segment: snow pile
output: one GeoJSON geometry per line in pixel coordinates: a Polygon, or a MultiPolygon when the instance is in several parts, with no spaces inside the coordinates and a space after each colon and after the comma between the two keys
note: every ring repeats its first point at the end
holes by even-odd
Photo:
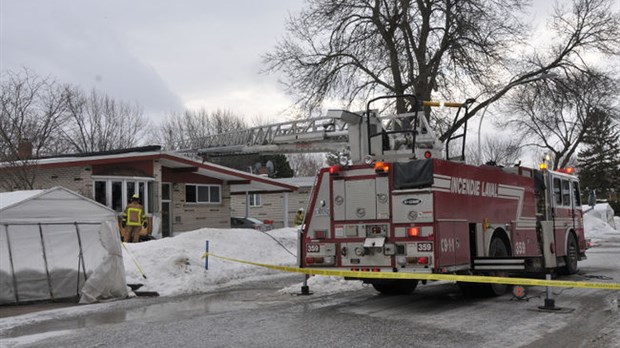
{"type": "MultiPolygon", "coordinates": [[[[209,240],[209,252],[216,255],[254,262],[295,267],[297,263],[296,259],[298,228],[285,228],[264,232],[248,229],[219,229],[205,228],[190,232],[186,232],[174,237],[133,244],[126,244],[123,253],[127,284],[145,284],[138,291],[156,291],[162,296],[172,296],[213,291],[219,287],[237,284],[244,282],[282,276],[286,273],[255,266],[228,261],[212,257],[208,259],[209,269],[205,271],[205,260],[201,258],[205,250],[205,241],[209,240]],[[139,269],[146,275],[145,279],[139,269]]],[[[346,281],[338,277],[313,276],[307,282],[314,293],[326,294],[361,289],[363,285],[358,281],[346,281]]],[[[290,294],[300,292],[302,281],[279,291],[290,294]]],[[[299,274],[299,279],[303,279],[303,275],[299,274]]]]}
{"type": "MultiPolygon", "coordinates": [[[[602,220],[595,214],[591,212],[589,212],[583,215],[584,227],[584,233],[586,239],[590,239],[594,242],[600,241],[606,235],[615,234],[619,234],[620,230],[616,229],[606,222],[602,220]]],[[[620,222],[620,218],[616,218],[618,222],[620,222]]],[[[616,226],[620,226],[617,223],[616,226]]]]}
{"type": "Polygon", "coordinates": [[[128,284],[145,284],[139,291],[156,291],[163,296],[168,296],[204,292],[225,284],[231,284],[281,273],[269,269],[228,261],[212,257],[208,259],[209,269],[205,271],[205,261],[202,257],[205,250],[205,241],[209,241],[209,252],[217,255],[244,260],[277,265],[295,266],[297,257],[290,254],[287,249],[294,254],[296,250],[297,229],[291,228],[275,230],[266,233],[249,229],[219,229],[205,228],[184,233],[172,238],[167,238],[134,244],[126,244],[123,253],[128,284]],[[141,275],[140,268],[146,276],[146,279],[141,275]]]}

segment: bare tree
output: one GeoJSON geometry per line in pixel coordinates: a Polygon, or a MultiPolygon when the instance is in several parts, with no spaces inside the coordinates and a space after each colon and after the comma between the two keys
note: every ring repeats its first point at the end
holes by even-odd
{"type": "Polygon", "coordinates": [[[227,110],[217,110],[209,114],[204,108],[196,111],[188,110],[182,113],[174,113],[169,115],[160,126],[157,136],[160,143],[164,145],[167,149],[193,149],[200,148],[204,143],[205,136],[216,134],[247,128],[246,122],[242,120],[242,118],[227,110]]]}
{"type": "Polygon", "coordinates": [[[619,91],[617,82],[604,73],[592,71],[567,71],[564,76],[555,78],[551,81],[542,81],[519,88],[518,92],[511,99],[509,105],[510,117],[502,123],[517,132],[517,137],[525,139],[525,146],[539,148],[551,154],[553,158],[552,164],[554,169],[566,166],[576,154],[578,148],[592,124],[594,118],[598,112],[605,112],[614,117],[617,123],[619,113],[616,99],[619,91]]]}
{"type": "Polygon", "coordinates": [[[80,153],[111,150],[136,146],[142,141],[145,131],[148,127],[148,122],[143,115],[142,108],[138,105],[115,100],[106,95],[93,90],[88,95],[76,88],[72,88],[68,94],[68,118],[62,130],[62,137],[70,146],[72,150],[80,153]]]}
{"type": "Polygon", "coordinates": [[[517,137],[507,137],[500,135],[486,135],[483,139],[480,149],[481,153],[478,153],[478,147],[474,148],[469,147],[466,149],[468,162],[477,165],[481,163],[486,163],[505,166],[510,166],[518,162],[522,153],[521,139],[517,137]]]}
{"type": "Polygon", "coordinates": [[[67,86],[61,85],[49,78],[41,78],[29,70],[25,69],[18,72],[6,71],[2,73],[0,103],[1,110],[0,119],[0,160],[3,164],[1,184],[5,190],[22,189],[32,189],[35,181],[36,171],[31,159],[52,153],[59,145],[58,130],[66,118],[67,94],[67,86]]]}
{"type": "Polygon", "coordinates": [[[320,154],[302,153],[297,154],[293,154],[287,155],[288,161],[290,165],[296,176],[315,176],[321,168],[325,167],[326,163],[324,155],[320,154]]]}
{"type": "MultiPolygon", "coordinates": [[[[320,106],[324,100],[331,98],[341,99],[350,105],[358,100],[366,100],[377,94],[413,94],[424,100],[431,99],[435,90],[445,91],[444,96],[454,97],[475,95],[479,103],[452,125],[436,119],[442,131],[441,140],[445,140],[478,112],[499,99],[516,87],[543,77],[552,70],[577,70],[585,67],[582,53],[618,54],[620,42],[620,18],[618,13],[611,10],[612,0],[574,0],[567,10],[558,7],[553,17],[554,44],[541,54],[522,52],[528,32],[522,16],[528,2],[521,0],[489,1],[469,0],[379,0],[356,1],[309,0],[307,7],[297,16],[289,19],[287,27],[288,34],[265,58],[268,71],[281,71],[286,77],[285,86],[297,99],[298,104],[311,110],[320,106]]],[[[403,98],[395,106],[396,112],[405,112],[413,106],[403,98]]]]}

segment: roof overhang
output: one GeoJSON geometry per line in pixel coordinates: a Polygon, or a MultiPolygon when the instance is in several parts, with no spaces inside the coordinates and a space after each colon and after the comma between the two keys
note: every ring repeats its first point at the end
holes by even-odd
{"type": "Polygon", "coordinates": [[[298,187],[290,184],[284,183],[262,176],[251,174],[208,162],[199,162],[193,159],[173,153],[162,153],[160,160],[160,164],[174,170],[191,170],[196,174],[202,175],[226,181],[230,186],[231,194],[239,194],[249,192],[289,192],[296,191],[298,187]]]}
{"type": "Polygon", "coordinates": [[[84,165],[123,163],[147,160],[159,160],[161,165],[178,172],[190,172],[224,181],[230,185],[231,193],[236,194],[248,192],[289,192],[298,190],[297,186],[281,182],[267,177],[256,175],[215,164],[201,161],[171,152],[152,151],[134,152],[77,157],[60,157],[28,160],[23,165],[42,168],[53,168],[84,165]]]}

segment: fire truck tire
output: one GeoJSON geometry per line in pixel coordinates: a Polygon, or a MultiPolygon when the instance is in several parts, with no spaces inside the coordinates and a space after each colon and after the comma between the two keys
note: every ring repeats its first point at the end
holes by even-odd
{"type": "Polygon", "coordinates": [[[371,284],[377,291],[385,295],[405,295],[410,294],[414,291],[417,286],[418,282],[417,280],[407,281],[403,281],[396,280],[394,281],[384,281],[371,284]]]}
{"type": "Polygon", "coordinates": [[[577,264],[578,260],[578,244],[576,239],[571,232],[568,237],[566,250],[566,254],[565,258],[566,266],[561,269],[561,273],[569,275],[571,274],[575,274],[578,272],[578,268],[577,264]]]}
{"type": "MultiPolygon", "coordinates": [[[[508,249],[505,243],[501,238],[496,237],[492,239],[490,247],[489,254],[492,257],[502,257],[509,256],[508,249]]],[[[491,296],[498,296],[502,295],[507,292],[509,286],[505,284],[485,284],[486,292],[491,296]]],[[[494,276],[506,276],[505,272],[493,272],[488,275],[494,276]]]]}
{"type": "MultiPolygon", "coordinates": [[[[505,284],[484,284],[476,283],[458,282],[458,285],[461,290],[466,296],[475,297],[490,297],[502,295],[508,291],[509,286],[505,284]]],[[[498,237],[494,237],[491,242],[489,252],[489,256],[494,257],[498,257],[509,256],[508,249],[504,241],[498,237]]],[[[484,274],[491,276],[507,276],[502,272],[490,272],[484,274]]]]}

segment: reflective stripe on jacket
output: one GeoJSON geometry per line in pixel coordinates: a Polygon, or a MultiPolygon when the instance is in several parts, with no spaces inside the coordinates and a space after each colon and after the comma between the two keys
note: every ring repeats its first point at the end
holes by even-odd
{"type": "Polygon", "coordinates": [[[126,208],[122,216],[122,220],[128,226],[141,226],[146,219],[142,205],[131,202],[126,208]]]}

